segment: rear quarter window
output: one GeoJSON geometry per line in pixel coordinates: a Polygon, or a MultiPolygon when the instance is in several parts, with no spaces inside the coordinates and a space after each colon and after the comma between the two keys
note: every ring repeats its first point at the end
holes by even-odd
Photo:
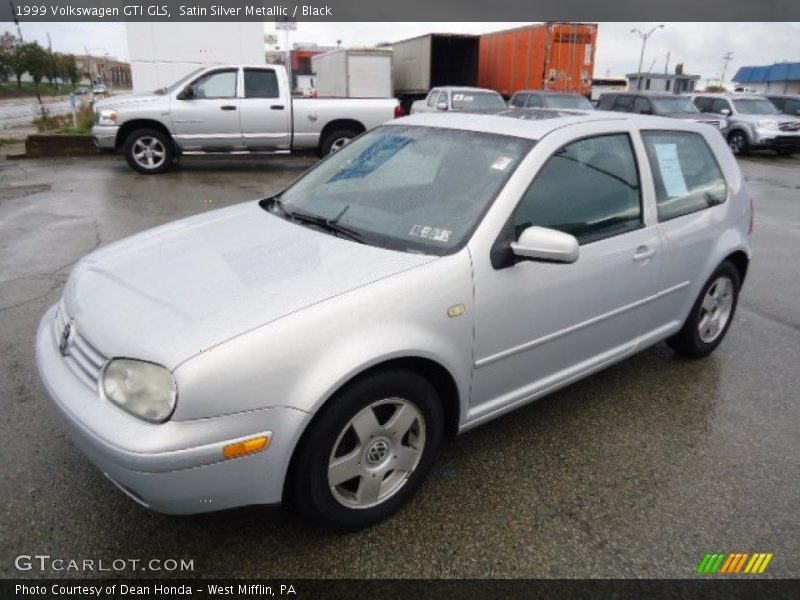
{"type": "Polygon", "coordinates": [[[711,207],[723,203],[727,196],[727,185],[714,155],[703,136],[692,132],[658,131],[647,131],[642,133],[656,188],[657,209],[659,221],[665,221],[711,207]]]}

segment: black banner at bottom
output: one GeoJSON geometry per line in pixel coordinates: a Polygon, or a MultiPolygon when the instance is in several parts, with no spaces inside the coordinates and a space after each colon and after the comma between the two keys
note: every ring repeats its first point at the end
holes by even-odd
{"type": "Polygon", "coordinates": [[[672,599],[709,598],[739,599],[744,598],[796,599],[800,597],[800,580],[748,579],[719,579],[688,580],[559,580],[555,579],[537,580],[317,580],[304,579],[236,580],[77,579],[0,580],[0,596],[3,600],[40,598],[68,600],[100,599],[104,600],[142,598],[167,600],[194,598],[235,598],[239,600],[298,599],[355,600],[437,598],[474,598],[482,600],[517,598],[595,599],[600,598],[668,598],[672,599]]]}

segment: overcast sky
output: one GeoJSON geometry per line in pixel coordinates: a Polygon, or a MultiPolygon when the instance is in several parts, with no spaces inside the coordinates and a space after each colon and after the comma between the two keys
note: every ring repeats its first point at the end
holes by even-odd
{"type": "MultiPolygon", "coordinates": [[[[648,40],[643,69],[647,71],[651,64],[653,72],[663,72],[668,51],[671,55],[669,65],[672,72],[676,63],[683,62],[687,73],[702,75],[702,83],[720,77],[723,66],[722,56],[729,51],[734,54],[727,71],[727,80],[743,65],[769,64],[780,61],[800,61],[800,23],[666,23],[664,29],[656,31],[648,40]]],[[[291,33],[290,42],[314,42],[320,45],[335,45],[338,38],[344,45],[361,46],[402,39],[430,32],[480,33],[524,25],[523,23],[299,23],[297,31],[291,33]]],[[[108,54],[127,60],[127,43],[124,23],[22,23],[24,39],[35,39],[46,46],[49,32],[54,49],[74,53],[108,54]]],[[[600,23],[594,76],[619,75],[636,71],[641,47],[641,39],[631,32],[632,27],[647,31],[659,23],[600,23]]],[[[274,24],[268,21],[265,25],[266,34],[274,31],[274,24]]],[[[6,30],[12,30],[13,24],[2,24],[6,30]]],[[[283,41],[283,34],[279,31],[278,40],[283,41]]]]}

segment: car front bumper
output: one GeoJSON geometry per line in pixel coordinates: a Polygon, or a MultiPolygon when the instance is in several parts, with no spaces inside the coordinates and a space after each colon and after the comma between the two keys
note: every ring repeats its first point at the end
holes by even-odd
{"type": "Polygon", "coordinates": [[[213,418],[152,424],[131,416],[103,398],[75,374],[59,350],[53,323],[57,307],[53,306],[42,318],[36,337],[36,358],[40,376],[71,438],[92,463],[128,495],[139,503],[156,511],[171,514],[200,513],[253,504],[275,504],[281,501],[284,479],[294,445],[311,415],[285,406],[233,414],[213,418]],[[222,450],[225,445],[267,433],[272,440],[264,451],[225,461],[222,450]]]}
{"type": "Polygon", "coordinates": [[[95,145],[98,149],[105,150],[116,150],[116,140],[119,127],[115,125],[113,126],[96,125],[92,127],[92,138],[95,145]]]}
{"type": "Polygon", "coordinates": [[[800,132],[786,132],[778,130],[768,130],[758,129],[755,136],[754,145],[758,147],[782,149],[795,149],[800,150],[800,132]]]}

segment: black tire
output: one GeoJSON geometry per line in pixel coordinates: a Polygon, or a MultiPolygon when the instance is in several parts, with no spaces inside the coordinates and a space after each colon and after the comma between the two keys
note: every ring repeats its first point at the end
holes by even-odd
{"type": "Polygon", "coordinates": [[[776,149],[777,154],[781,156],[789,157],[793,155],[795,151],[793,148],[783,148],[779,149],[776,149]]]}
{"type": "MultiPolygon", "coordinates": [[[[366,376],[355,381],[337,394],[326,404],[305,433],[293,458],[286,487],[286,504],[311,520],[325,527],[342,531],[352,531],[377,523],[399,510],[414,494],[421,485],[431,468],[443,436],[443,416],[441,402],[435,389],[427,379],[413,372],[403,371],[385,371],[366,376]],[[372,445],[359,443],[355,430],[348,428],[352,418],[378,401],[398,398],[410,403],[424,420],[424,442],[419,461],[411,471],[396,475],[400,483],[398,489],[373,506],[357,508],[346,505],[335,497],[328,478],[329,464],[336,446],[343,444],[345,435],[352,435],[356,447],[347,454],[358,456],[359,464],[367,464],[367,455],[372,445]]],[[[344,484],[359,489],[367,477],[360,475],[344,484]]],[[[398,446],[389,449],[386,459],[390,464],[398,446]]],[[[395,414],[388,414],[385,423],[378,417],[377,422],[387,425],[395,414]]],[[[391,478],[393,470],[383,475],[379,474],[382,480],[391,478]]],[[[418,426],[418,421],[411,428],[418,426]]]]}
{"type": "Polygon", "coordinates": [[[733,130],[728,136],[727,140],[732,153],[736,156],[746,156],[750,151],[750,145],[746,134],[742,131],[738,130],[733,130]]]}
{"type": "Polygon", "coordinates": [[[715,271],[703,287],[688,317],[681,330],[673,336],[667,339],[667,344],[677,353],[688,358],[702,358],[709,355],[722,341],[734,319],[741,283],[738,269],[730,262],[725,260],[715,271]],[[703,302],[710,289],[714,286],[721,277],[727,277],[732,284],[732,303],[729,316],[723,327],[713,340],[705,341],[701,338],[700,331],[701,319],[706,315],[706,310],[703,306],[703,302]]]}
{"type": "Polygon", "coordinates": [[[333,151],[337,150],[342,146],[341,142],[346,139],[345,144],[347,143],[359,135],[359,132],[350,128],[340,128],[326,134],[321,143],[318,152],[321,157],[325,157],[333,151]]]}
{"type": "Polygon", "coordinates": [[[140,129],[132,132],[125,140],[123,147],[123,151],[129,166],[140,173],[150,175],[163,173],[172,168],[175,155],[173,143],[169,136],[156,129],[140,129]],[[148,148],[152,151],[149,157],[142,157],[142,152],[146,153],[148,148]],[[152,166],[147,165],[152,162],[152,166]]]}

